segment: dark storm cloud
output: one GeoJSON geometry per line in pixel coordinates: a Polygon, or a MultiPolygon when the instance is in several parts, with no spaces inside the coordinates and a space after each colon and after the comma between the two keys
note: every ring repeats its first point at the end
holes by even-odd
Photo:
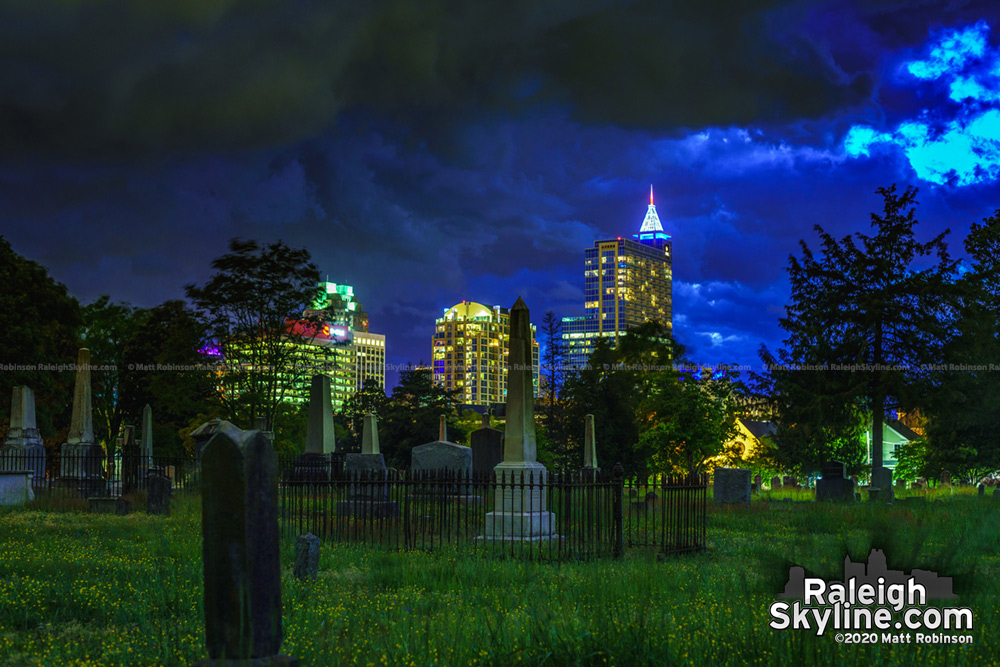
{"type": "MultiPolygon", "coordinates": [[[[691,126],[820,115],[864,99],[871,85],[864,75],[845,75],[784,17],[783,3],[759,0],[752,2],[560,2],[457,3],[444,0],[421,2],[310,2],[211,0],[189,3],[146,0],[69,3],[50,1],[9,4],[0,9],[0,143],[5,151],[114,155],[146,151],[252,147],[281,144],[312,136],[331,125],[339,111],[358,106],[404,116],[438,130],[482,107],[520,111],[538,102],[568,104],[585,121],[654,127],[691,126]]],[[[447,142],[447,133],[435,132],[436,140],[447,142]]]]}

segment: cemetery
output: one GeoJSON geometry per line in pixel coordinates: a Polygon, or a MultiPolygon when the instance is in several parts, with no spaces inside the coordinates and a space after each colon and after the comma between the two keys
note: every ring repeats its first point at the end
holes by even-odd
{"type": "MultiPolygon", "coordinates": [[[[126,427],[118,466],[108,465],[93,438],[88,372],[78,372],[68,441],[51,461],[37,448],[33,393],[16,387],[2,457],[0,587],[1,659],[7,664],[309,665],[314,664],[648,664],[701,663],[826,664],[879,660],[878,646],[855,645],[837,653],[820,651],[829,638],[772,631],[765,612],[792,564],[833,577],[839,553],[860,554],[878,545],[922,568],[955,576],[981,627],[999,614],[1000,505],[982,484],[909,488],[857,487],[838,461],[826,465],[813,489],[792,476],[764,482],[746,469],[716,468],[713,477],[627,476],[620,465],[601,469],[592,414],[585,421],[585,457],[578,471],[550,471],[538,462],[529,365],[510,371],[505,429],[493,429],[487,416],[467,447],[449,441],[443,416],[435,440],[413,448],[410,469],[387,468],[374,414],[365,417],[360,454],[337,452],[326,378],[315,377],[303,454],[279,460],[268,434],[216,420],[197,427],[197,457],[167,460],[152,455],[153,409],[146,406],[139,436],[126,427]],[[493,469],[475,466],[481,451],[493,469]]],[[[934,664],[976,664],[1000,650],[1000,642],[984,631],[971,646],[937,647],[932,655],[901,646],[894,653],[934,664]]],[[[527,309],[514,306],[511,358],[526,354],[527,309]]]]}

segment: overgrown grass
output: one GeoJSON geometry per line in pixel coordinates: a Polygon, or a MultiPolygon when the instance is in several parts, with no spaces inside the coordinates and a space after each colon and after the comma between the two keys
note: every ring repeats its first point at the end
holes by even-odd
{"type": "MultiPolygon", "coordinates": [[[[1000,623],[1000,502],[961,495],[936,502],[841,506],[755,500],[751,508],[709,508],[709,551],[659,562],[652,551],[630,551],[624,560],[548,565],[457,554],[393,553],[339,544],[322,546],[319,579],[302,583],[291,576],[293,544],[283,545],[284,652],[299,657],[304,665],[565,665],[779,664],[784,665],[923,664],[996,665],[1000,642],[992,632],[1000,623]],[[891,566],[908,570],[915,566],[955,577],[961,605],[976,613],[973,645],[843,645],[807,631],[772,631],[767,609],[781,591],[793,564],[820,576],[840,579],[845,554],[864,561],[872,547],[885,549],[891,566]]],[[[0,665],[188,665],[204,657],[201,599],[200,508],[195,497],[175,499],[173,516],[167,519],[137,514],[124,517],[18,509],[0,514],[0,665]]]]}

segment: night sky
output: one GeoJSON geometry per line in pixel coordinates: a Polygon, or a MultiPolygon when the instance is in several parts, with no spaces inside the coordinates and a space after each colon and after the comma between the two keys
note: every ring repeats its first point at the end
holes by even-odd
{"type": "Polygon", "coordinates": [[[775,350],[783,337],[777,323],[789,294],[784,267],[802,237],[815,246],[814,223],[839,236],[869,229],[869,213],[882,208],[877,186],[919,186],[918,237],[924,240],[949,227],[951,253],[960,256],[967,227],[1000,208],[1000,11],[983,2],[691,2],[509,1],[501,3],[154,0],[71,2],[3,2],[0,11],[0,231],[19,253],[43,264],[85,304],[103,294],[143,307],[182,297],[184,283],[205,281],[232,236],[308,247],[324,278],[352,285],[370,315],[371,331],[387,334],[389,363],[429,361],[433,319],[462,299],[509,306],[522,295],[538,326],[546,309],[563,316],[583,314],[583,249],[596,240],[637,232],[653,185],[660,218],[674,242],[674,332],[696,362],[760,365],[756,350],[763,343],[775,350]]]}

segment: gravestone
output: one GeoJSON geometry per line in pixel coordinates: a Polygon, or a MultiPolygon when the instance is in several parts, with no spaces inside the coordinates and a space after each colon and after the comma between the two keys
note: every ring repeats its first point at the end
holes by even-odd
{"type": "Polygon", "coordinates": [[[498,483],[495,489],[494,510],[486,515],[484,534],[480,540],[508,542],[519,541],[549,541],[557,539],[555,515],[547,509],[547,495],[541,485],[547,481],[547,470],[537,459],[537,449],[534,416],[530,315],[526,304],[519,296],[510,311],[504,460],[494,468],[498,483]]]}
{"type": "Polygon", "coordinates": [[[216,434],[204,448],[202,459],[202,518],[205,628],[209,658],[198,665],[272,664],[297,665],[297,660],[278,654],[283,640],[277,486],[277,458],[269,439],[260,431],[248,431],[237,442],[225,433],[216,434]],[[249,663],[252,658],[261,662],[249,663]]]}
{"type": "Polygon", "coordinates": [[[832,461],[821,466],[822,478],[816,481],[816,500],[820,502],[853,502],[855,498],[855,486],[853,480],[845,478],[845,467],[843,463],[838,461],[832,461]]]}
{"type": "Polygon", "coordinates": [[[942,484],[951,484],[951,475],[950,471],[944,470],[940,476],[940,480],[942,484]]]}
{"type": "Polygon", "coordinates": [[[0,506],[9,506],[20,505],[34,499],[34,495],[31,482],[33,477],[29,471],[0,471],[0,506]]]}
{"type": "Polygon", "coordinates": [[[353,516],[367,516],[377,518],[398,516],[398,506],[396,502],[390,502],[386,466],[380,449],[376,417],[372,412],[363,418],[362,453],[346,453],[344,470],[349,481],[346,500],[338,502],[337,509],[338,515],[353,516]]]}
{"type": "Polygon", "coordinates": [[[888,503],[892,503],[894,498],[892,470],[883,466],[873,470],[871,481],[869,488],[869,500],[888,503]]]}
{"type": "Polygon", "coordinates": [[[172,485],[171,480],[164,476],[159,474],[154,473],[148,475],[147,482],[148,493],[147,504],[147,514],[169,516],[172,491],[172,485]]]}
{"type": "Polygon", "coordinates": [[[194,442],[196,459],[201,460],[205,445],[218,433],[223,433],[227,435],[235,441],[239,441],[244,431],[230,422],[222,419],[215,418],[202,424],[188,434],[194,442]]]}
{"type": "Polygon", "coordinates": [[[588,413],[585,417],[584,452],[584,457],[583,466],[580,471],[584,478],[591,481],[595,480],[599,470],[597,462],[594,421],[594,416],[588,413]]]}
{"type": "Polygon", "coordinates": [[[741,504],[749,507],[751,500],[751,471],[747,469],[739,469],[717,468],[714,472],[714,481],[713,494],[715,504],[741,504]]]}
{"type": "Polygon", "coordinates": [[[296,538],[295,549],[294,576],[298,579],[315,579],[318,573],[320,545],[320,538],[310,533],[307,533],[296,538]]]}
{"type": "Polygon", "coordinates": [[[331,394],[330,377],[323,375],[314,375],[311,382],[305,451],[293,461],[293,478],[297,481],[324,482],[331,480],[334,476],[333,465],[333,455],[336,450],[331,394]]]}
{"type": "Polygon", "coordinates": [[[124,498],[111,496],[109,497],[91,497],[87,499],[89,512],[100,514],[112,514],[120,516],[124,516],[130,514],[132,510],[132,503],[124,498]]]}
{"type": "Polygon", "coordinates": [[[786,488],[795,488],[798,486],[797,482],[797,478],[793,476],[784,476],[782,480],[782,486],[786,488]]]}
{"type": "Polygon", "coordinates": [[[984,483],[980,483],[977,488],[978,494],[980,496],[985,496],[985,492],[986,488],[984,483]]]}
{"type": "Polygon", "coordinates": [[[490,428],[490,415],[483,415],[481,428],[473,431],[470,435],[470,446],[472,457],[472,470],[475,475],[489,475],[498,464],[503,460],[503,433],[500,429],[490,428]]]}
{"type": "Polygon", "coordinates": [[[771,491],[775,491],[781,488],[781,478],[777,476],[771,477],[770,485],[771,491]]]}
{"type": "Polygon", "coordinates": [[[83,496],[101,496],[107,492],[105,479],[103,475],[104,453],[103,448],[95,442],[93,430],[90,373],[91,366],[90,353],[87,348],[81,348],[78,353],[71,424],[66,443],[61,446],[59,486],[76,489],[83,496]]]}
{"type": "Polygon", "coordinates": [[[0,471],[27,471],[31,474],[33,483],[41,483],[45,480],[46,454],[43,441],[37,428],[34,395],[32,389],[22,385],[13,387],[9,427],[0,450],[0,471]]]}
{"type": "Polygon", "coordinates": [[[753,479],[753,483],[755,484],[758,489],[761,488],[762,483],[762,479],[761,475],[757,474],[758,475],[755,475],[753,479]]]}

